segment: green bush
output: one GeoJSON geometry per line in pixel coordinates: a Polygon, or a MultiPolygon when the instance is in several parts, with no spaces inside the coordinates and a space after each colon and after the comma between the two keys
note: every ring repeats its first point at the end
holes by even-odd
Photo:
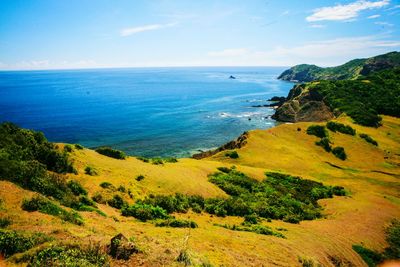
{"type": "Polygon", "coordinates": [[[253,213],[254,214],[245,215],[244,218],[244,222],[242,223],[243,225],[254,224],[258,224],[259,220],[259,216],[257,214],[253,213]]]}
{"type": "Polygon", "coordinates": [[[81,150],[85,148],[83,146],[79,144],[76,144],[74,145],[76,149],[81,150]]]}
{"type": "Polygon", "coordinates": [[[342,160],[346,160],[347,156],[343,147],[336,147],[332,149],[332,153],[338,158],[342,160]]]}
{"type": "Polygon", "coordinates": [[[71,145],[67,144],[64,146],[64,151],[69,153],[73,151],[73,149],[71,145]]]}
{"type": "Polygon", "coordinates": [[[127,190],[126,189],[123,185],[120,185],[117,189],[117,191],[124,193],[126,193],[127,190]]]}
{"type": "Polygon", "coordinates": [[[45,235],[40,233],[36,233],[32,235],[25,234],[21,232],[0,229],[0,254],[4,255],[7,258],[11,256],[16,253],[24,252],[38,245],[46,242],[52,240],[51,238],[45,235]]]}
{"type": "Polygon", "coordinates": [[[79,182],[74,180],[70,180],[67,184],[68,188],[71,190],[73,194],[77,196],[82,195],[87,195],[88,193],[79,182]]]}
{"type": "Polygon", "coordinates": [[[85,174],[93,176],[98,175],[98,173],[96,169],[95,168],[90,166],[86,166],[85,169],[85,174]]]}
{"type": "Polygon", "coordinates": [[[97,203],[101,204],[105,204],[106,202],[106,200],[104,199],[102,194],[98,192],[96,193],[92,196],[92,200],[96,202],[97,203]]]}
{"type": "Polygon", "coordinates": [[[183,220],[172,218],[171,219],[161,220],[163,221],[156,222],[156,226],[161,227],[165,227],[182,228],[197,228],[198,226],[196,222],[188,220],[183,220]]]}
{"type": "Polygon", "coordinates": [[[47,214],[59,217],[63,220],[79,225],[83,225],[83,219],[78,213],[74,212],[69,212],[53,202],[43,197],[33,197],[33,198],[29,200],[25,199],[22,204],[22,209],[30,212],[34,211],[38,211],[47,214]]]}
{"type": "Polygon", "coordinates": [[[246,226],[240,225],[230,225],[226,224],[222,225],[220,224],[216,224],[214,225],[219,226],[230,230],[239,231],[251,232],[263,235],[271,235],[282,238],[286,238],[283,234],[278,232],[274,231],[269,227],[257,224],[249,225],[250,226],[244,225],[246,226]]]}
{"type": "Polygon", "coordinates": [[[28,266],[32,267],[51,266],[81,266],[90,267],[105,266],[109,266],[109,260],[107,255],[102,248],[98,245],[93,245],[86,247],[79,246],[79,245],[72,244],[70,245],[57,245],[45,248],[37,252],[35,256],[30,259],[28,266]]]}
{"type": "Polygon", "coordinates": [[[100,187],[105,188],[103,189],[108,189],[115,190],[115,188],[111,183],[107,182],[102,182],[101,184],[100,182],[100,187]]]}
{"type": "Polygon", "coordinates": [[[142,161],[146,163],[149,163],[150,160],[148,158],[139,156],[138,158],[137,156],[137,159],[142,161]]]}
{"type": "Polygon", "coordinates": [[[110,157],[117,159],[126,159],[127,156],[126,155],[124,152],[110,148],[111,147],[100,147],[95,150],[97,153],[110,157]]]}
{"type": "Polygon", "coordinates": [[[369,143],[374,144],[372,145],[378,146],[378,144],[373,138],[366,134],[359,134],[360,137],[369,143]]]}
{"type": "Polygon", "coordinates": [[[12,224],[12,220],[11,219],[7,217],[2,217],[4,218],[0,218],[0,228],[6,228],[8,226],[12,224]]]}
{"type": "Polygon", "coordinates": [[[338,123],[332,121],[328,122],[327,125],[326,125],[328,129],[334,132],[339,132],[345,134],[352,135],[353,137],[356,133],[356,130],[351,127],[352,126],[345,125],[341,123],[338,123]]]}
{"type": "Polygon", "coordinates": [[[127,204],[124,200],[120,195],[114,195],[113,198],[107,201],[107,204],[117,209],[121,209],[124,205],[128,205],[127,204]]]}
{"type": "Polygon", "coordinates": [[[164,162],[169,163],[176,163],[179,161],[177,159],[173,157],[168,157],[170,158],[166,158],[165,157],[164,162]]]}
{"type": "Polygon", "coordinates": [[[323,147],[325,151],[330,152],[331,152],[332,149],[329,138],[325,137],[323,138],[322,138],[318,141],[314,143],[318,146],[319,146],[323,147]]]}
{"type": "Polygon", "coordinates": [[[135,179],[137,180],[135,181],[140,181],[144,179],[146,177],[143,175],[138,175],[135,179]]]}
{"type": "Polygon", "coordinates": [[[374,267],[378,265],[383,259],[381,255],[378,253],[372,250],[366,248],[360,245],[353,245],[352,247],[354,251],[356,251],[361,257],[364,261],[370,267],[374,267]]]}
{"type": "Polygon", "coordinates": [[[320,138],[324,138],[324,137],[328,138],[328,133],[325,127],[326,126],[316,125],[312,125],[307,128],[307,133],[308,135],[312,135],[316,136],[320,138]]]}
{"type": "Polygon", "coordinates": [[[225,153],[225,156],[231,158],[231,159],[235,159],[239,158],[239,154],[235,151],[233,151],[225,153]]]}
{"type": "Polygon", "coordinates": [[[160,158],[153,158],[152,160],[151,158],[151,163],[155,165],[163,165],[164,163],[162,159],[160,158]]]}
{"type": "Polygon", "coordinates": [[[167,213],[167,211],[160,207],[146,204],[140,204],[136,203],[136,204],[129,206],[123,206],[121,210],[122,215],[125,216],[131,216],[136,218],[142,221],[144,221],[156,219],[165,219],[169,217],[167,213]]]}
{"type": "Polygon", "coordinates": [[[386,236],[386,240],[389,245],[389,247],[385,249],[385,257],[391,259],[400,259],[400,220],[393,220],[389,226],[385,230],[386,236]]]}

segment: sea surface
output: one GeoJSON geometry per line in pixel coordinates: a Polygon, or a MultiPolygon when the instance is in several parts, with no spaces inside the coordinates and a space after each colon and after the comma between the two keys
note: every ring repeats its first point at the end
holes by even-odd
{"type": "Polygon", "coordinates": [[[110,146],[124,151],[129,154],[151,157],[162,156],[185,157],[197,152],[217,147],[237,137],[246,130],[271,128],[277,123],[269,117],[275,112],[270,108],[256,108],[251,106],[268,104],[266,100],[273,96],[286,96],[293,84],[275,79],[286,68],[268,67],[203,67],[201,68],[142,68],[120,69],[70,70],[0,72],[0,121],[11,121],[22,127],[43,131],[50,141],[56,142],[79,143],[87,147],[110,146]],[[237,79],[228,79],[232,75],[237,79]]]}

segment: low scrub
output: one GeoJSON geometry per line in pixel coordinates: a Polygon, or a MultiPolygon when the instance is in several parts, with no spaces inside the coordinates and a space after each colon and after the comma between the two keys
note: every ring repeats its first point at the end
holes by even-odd
{"type": "Polygon", "coordinates": [[[326,124],[326,125],[328,129],[334,132],[339,132],[345,134],[351,135],[353,136],[356,134],[356,130],[351,127],[352,126],[344,125],[344,124],[331,121],[326,124]]]}
{"type": "Polygon", "coordinates": [[[127,204],[123,198],[119,195],[115,195],[111,198],[113,199],[108,200],[107,203],[108,205],[117,209],[121,209],[123,206],[127,205],[127,204]]]}
{"type": "Polygon", "coordinates": [[[87,190],[84,189],[82,185],[78,182],[74,180],[69,180],[67,184],[68,188],[72,191],[73,194],[77,196],[82,195],[86,195],[88,194],[87,190]]]}
{"type": "Polygon", "coordinates": [[[143,175],[139,175],[134,179],[137,181],[141,181],[146,177],[143,175]]]}
{"type": "Polygon", "coordinates": [[[38,211],[47,214],[51,215],[56,216],[62,219],[62,220],[70,222],[74,224],[81,225],[83,224],[83,219],[78,213],[74,212],[70,212],[62,208],[55,203],[43,197],[38,196],[28,200],[25,199],[22,204],[22,209],[29,212],[38,211]]]}
{"type": "Polygon", "coordinates": [[[239,158],[239,154],[235,151],[233,151],[225,153],[225,156],[231,158],[231,159],[235,159],[239,158]]]}
{"type": "Polygon", "coordinates": [[[110,189],[114,191],[116,189],[115,186],[108,182],[102,182],[101,184],[100,182],[100,187],[104,188],[105,189],[110,189]]]}
{"type": "Polygon", "coordinates": [[[140,204],[136,203],[136,204],[128,206],[123,206],[121,210],[121,214],[124,216],[131,216],[143,221],[158,219],[165,219],[169,217],[167,211],[160,207],[146,204],[140,204]]]}
{"type": "Polygon", "coordinates": [[[126,159],[127,156],[126,155],[124,152],[114,149],[113,149],[109,147],[101,147],[94,150],[98,153],[112,158],[119,159],[126,159]]]}
{"type": "Polygon", "coordinates": [[[328,139],[330,138],[325,137],[323,138],[322,138],[318,141],[314,143],[318,146],[320,146],[327,152],[331,152],[332,149],[330,140],[328,139]]]}
{"type": "Polygon", "coordinates": [[[378,142],[376,141],[370,136],[366,134],[359,134],[359,136],[367,142],[373,144],[374,146],[378,146],[378,142]]]}
{"type": "Polygon", "coordinates": [[[381,261],[382,263],[382,255],[372,250],[366,248],[360,245],[353,245],[352,247],[354,251],[356,251],[361,257],[364,261],[369,267],[373,267],[377,266],[381,261]]]}
{"type": "Polygon", "coordinates": [[[0,229],[0,254],[4,255],[6,258],[11,256],[16,253],[24,252],[38,245],[47,242],[53,239],[41,233],[36,233],[31,235],[17,231],[5,230],[0,229]]]}
{"type": "Polygon", "coordinates": [[[12,224],[12,220],[11,219],[7,217],[2,217],[4,218],[0,218],[0,228],[5,228],[12,224]]]}
{"type": "Polygon", "coordinates": [[[326,126],[316,125],[312,125],[307,128],[307,133],[308,135],[312,135],[316,136],[320,138],[328,137],[328,132],[325,127],[326,126]]]}
{"type": "Polygon", "coordinates": [[[156,222],[156,224],[155,225],[159,227],[165,227],[182,228],[197,228],[198,226],[196,222],[189,220],[184,220],[172,218],[170,219],[168,219],[156,222]]]}
{"type": "Polygon", "coordinates": [[[230,225],[226,224],[222,225],[220,224],[216,224],[214,225],[219,226],[230,230],[237,231],[253,232],[254,233],[264,235],[270,235],[282,238],[286,238],[282,233],[274,231],[269,227],[257,224],[253,225],[246,226],[240,225],[230,225]]]}
{"type": "Polygon", "coordinates": [[[90,166],[86,166],[85,169],[85,174],[92,176],[94,176],[98,175],[98,173],[96,169],[94,167],[90,166]]]}
{"type": "Polygon", "coordinates": [[[79,150],[83,150],[85,148],[83,146],[79,144],[75,144],[74,147],[79,150]]]}
{"type": "Polygon", "coordinates": [[[83,246],[72,244],[74,245],[57,245],[45,248],[37,252],[37,254],[30,259],[28,266],[34,267],[49,266],[83,266],[88,267],[105,266],[109,266],[109,261],[108,257],[103,248],[98,245],[93,245],[85,247],[83,246]]]}
{"type": "Polygon", "coordinates": [[[347,156],[343,147],[336,147],[332,149],[332,153],[338,158],[342,160],[346,160],[347,158],[347,156]]]}

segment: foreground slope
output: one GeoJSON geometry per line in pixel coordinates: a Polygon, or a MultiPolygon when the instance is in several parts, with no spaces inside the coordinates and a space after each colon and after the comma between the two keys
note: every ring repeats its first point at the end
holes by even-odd
{"type": "MultiPolygon", "coordinates": [[[[311,259],[325,266],[333,266],[339,262],[344,266],[367,266],[358,254],[352,250],[352,244],[362,244],[366,247],[380,251],[386,246],[384,229],[392,219],[400,216],[400,119],[383,115],[382,126],[378,128],[365,127],[353,124],[348,117],[342,116],[337,120],[351,126],[359,133],[366,133],[378,142],[379,146],[374,146],[358,136],[329,132],[330,138],[335,145],[344,147],[348,157],[344,162],[315,144],[316,137],[305,133],[309,123],[283,124],[272,129],[251,131],[247,139],[247,144],[236,151],[240,157],[232,160],[224,151],[204,160],[179,159],[177,163],[167,163],[156,165],[131,157],[123,161],[107,157],[88,149],[74,149],[70,154],[78,174],[67,174],[68,178],[80,181],[91,197],[100,192],[107,194],[99,185],[103,182],[109,182],[116,188],[122,186],[131,192],[132,198],[122,194],[130,204],[150,194],[171,194],[176,192],[207,197],[226,196],[225,192],[209,181],[207,176],[215,171],[217,167],[236,165],[238,170],[258,180],[265,179],[264,171],[276,171],[322,182],[328,185],[341,185],[349,193],[345,196],[320,200],[325,218],[293,224],[277,220],[261,222],[275,229],[282,229],[286,238],[261,235],[255,233],[234,231],[220,227],[214,224],[240,224],[244,219],[230,216],[224,218],[204,213],[199,214],[190,212],[175,217],[193,220],[200,226],[195,229],[185,229],[156,227],[150,222],[141,222],[131,217],[121,216],[119,211],[105,204],[98,204],[99,210],[105,213],[105,217],[93,212],[79,212],[86,223],[81,226],[62,221],[57,217],[37,212],[28,212],[21,209],[22,200],[36,194],[7,181],[0,181],[1,217],[9,217],[12,222],[8,229],[45,233],[59,240],[82,243],[97,242],[105,246],[118,232],[132,238],[142,252],[134,255],[126,262],[111,260],[111,265],[180,266],[176,259],[183,248],[187,248],[194,264],[206,264],[230,266],[301,266],[299,259],[311,259]],[[97,175],[86,175],[85,170],[87,165],[96,170],[97,175]],[[144,178],[139,182],[136,178],[141,174],[144,178]]],[[[12,266],[27,263],[16,263],[23,255],[16,254],[5,262],[12,266]]],[[[34,254],[34,249],[23,254],[34,254]]]]}

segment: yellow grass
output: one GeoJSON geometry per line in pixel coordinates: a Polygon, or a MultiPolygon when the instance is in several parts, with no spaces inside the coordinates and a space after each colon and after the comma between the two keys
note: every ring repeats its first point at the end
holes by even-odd
{"type": "MultiPolygon", "coordinates": [[[[97,241],[107,245],[111,237],[121,232],[128,237],[133,237],[144,252],[133,256],[127,266],[142,264],[146,266],[179,266],[175,260],[182,248],[185,236],[189,234],[189,250],[196,263],[209,262],[216,266],[300,266],[298,257],[309,258],[326,266],[333,266],[328,256],[335,256],[359,266],[367,266],[352,248],[352,244],[361,244],[372,249],[381,250],[386,246],[383,230],[392,218],[400,218],[400,119],[384,116],[382,127],[375,129],[352,124],[349,118],[343,116],[337,120],[373,137],[380,145],[375,147],[359,137],[329,132],[335,146],[343,146],[349,158],[345,162],[315,145],[317,138],[306,134],[307,127],[313,123],[284,124],[271,129],[250,131],[247,146],[237,150],[240,157],[236,159],[227,158],[223,152],[204,160],[180,159],[178,163],[167,163],[163,165],[153,165],[130,157],[126,160],[119,160],[100,155],[90,149],[74,150],[72,155],[79,173],[68,177],[80,181],[89,191],[90,195],[102,190],[99,184],[106,181],[117,187],[122,185],[133,192],[135,200],[149,194],[171,194],[176,192],[201,195],[205,197],[224,196],[224,192],[209,182],[207,176],[221,166],[235,166],[248,175],[260,180],[265,178],[264,171],[277,171],[319,181],[326,184],[344,186],[349,193],[347,197],[337,197],[320,201],[326,218],[294,224],[285,223],[281,221],[262,222],[275,229],[283,226],[286,239],[228,230],[214,225],[214,223],[225,224],[241,223],[243,219],[235,217],[220,218],[206,214],[176,214],[177,217],[188,218],[197,222],[200,227],[193,230],[156,227],[152,224],[139,222],[133,218],[120,216],[118,211],[105,205],[99,205],[100,209],[107,214],[106,218],[92,212],[80,212],[86,221],[84,227],[61,222],[58,218],[36,212],[30,213],[21,210],[20,205],[23,198],[34,194],[7,182],[0,182],[0,197],[6,202],[0,214],[10,216],[14,222],[9,228],[49,233],[64,240],[97,241]],[[90,176],[83,173],[86,166],[93,166],[98,172],[99,176],[90,176]],[[144,175],[145,179],[139,182],[134,179],[139,175],[144,175]]],[[[113,262],[113,266],[120,266],[121,262],[113,262]]]]}

